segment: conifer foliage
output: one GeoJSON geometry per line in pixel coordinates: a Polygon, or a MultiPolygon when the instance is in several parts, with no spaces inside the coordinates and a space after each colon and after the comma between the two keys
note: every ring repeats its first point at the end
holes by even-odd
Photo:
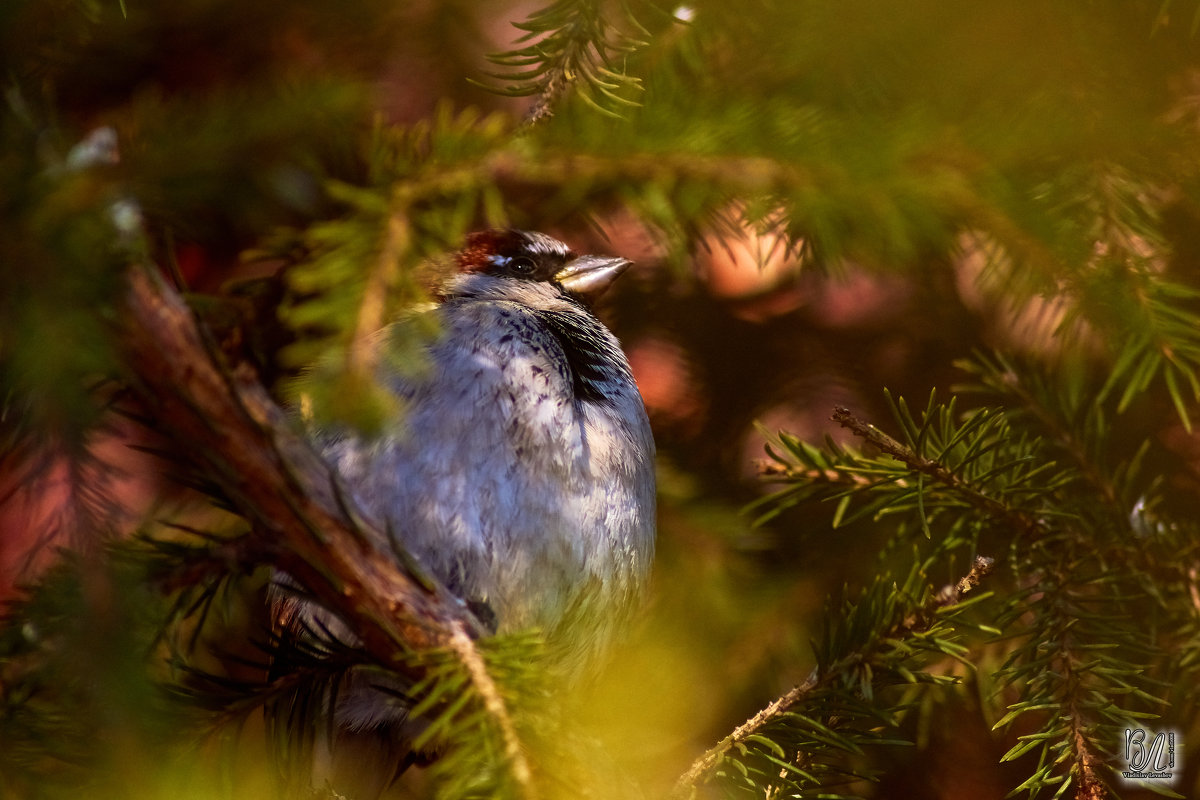
{"type": "MultiPolygon", "coordinates": [[[[1198,417],[1200,364],[1200,6],[1184,2],[1036,3],[556,0],[536,9],[522,3],[221,0],[7,0],[0,19],[0,797],[302,796],[318,722],[351,667],[386,677],[425,723],[419,743],[442,754],[408,790],[439,797],[1123,797],[1200,795],[1200,554],[1198,417]],[[467,231],[507,225],[557,232],[635,257],[640,264],[605,311],[633,357],[660,444],[660,555],[647,615],[600,676],[582,685],[557,673],[552,643],[535,631],[496,637],[395,544],[391,552],[297,430],[300,417],[376,428],[404,412],[375,382],[374,332],[418,303],[467,231]],[[350,650],[315,630],[307,643],[284,642],[264,618],[263,592],[279,569],[353,626],[364,647],[350,650]],[[755,289],[736,295],[719,273],[749,241],[756,250],[755,289]],[[748,440],[767,458],[742,458],[748,440]]],[[[416,331],[388,357],[416,374],[429,331],[416,331]]]]}

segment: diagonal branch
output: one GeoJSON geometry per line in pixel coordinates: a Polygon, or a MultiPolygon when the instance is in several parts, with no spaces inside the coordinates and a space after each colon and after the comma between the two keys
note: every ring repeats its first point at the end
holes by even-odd
{"type": "Polygon", "coordinates": [[[449,645],[459,629],[478,637],[483,628],[445,587],[403,565],[372,543],[388,538],[368,535],[369,526],[329,468],[291,424],[249,368],[225,369],[180,296],[151,271],[132,269],[120,337],[133,386],[149,408],[162,432],[193,457],[261,536],[274,564],[295,576],[322,601],[353,625],[366,650],[382,664],[403,669],[403,651],[449,645]]]}

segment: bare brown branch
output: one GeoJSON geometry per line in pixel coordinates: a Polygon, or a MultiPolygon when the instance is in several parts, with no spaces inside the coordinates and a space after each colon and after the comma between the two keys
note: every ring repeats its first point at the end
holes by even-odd
{"type": "Polygon", "coordinates": [[[383,664],[399,666],[403,651],[449,645],[457,629],[479,635],[481,626],[444,587],[411,571],[372,543],[387,538],[367,535],[369,522],[357,511],[333,472],[314,451],[248,368],[226,370],[219,362],[183,300],[153,272],[135,269],[131,274],[121,340],[134,387],[146,403],[162,432],[191,454],[264,539],[278,566],[294,575],[320,599],[351,622],[362,639],[364,648],[383,664]]]}

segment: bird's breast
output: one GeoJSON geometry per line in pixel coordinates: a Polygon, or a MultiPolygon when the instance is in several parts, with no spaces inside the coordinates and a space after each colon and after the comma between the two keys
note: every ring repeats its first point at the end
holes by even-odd
{"type": "Polygon", "coordinates": [[[392,389],[405,400],[408,411],[402,431],[371,441],[344,437],[326,450],[367,511],[389,527],[404,546],[464,599],[487,602],[503,629],[553,628],[585,592],[626,604],[644,579],[653,551],[654,501],[653,444],[643,405],[622,354],[616,370],[602,374],[604,397],[579,397],[576,376],[558,335],[544,327],[535,313],[503,304],[476,303],[457,308],[443,318],[443,332],[430,349],[432,368],[422,381],[393,380],[392,389]]]}

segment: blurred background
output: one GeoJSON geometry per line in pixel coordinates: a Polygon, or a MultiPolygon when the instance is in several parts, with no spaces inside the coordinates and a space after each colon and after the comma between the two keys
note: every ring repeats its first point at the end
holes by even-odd
{"type": "MultiPolygon", "coordinates": [[[[416,231],[430,231],[429,253],[453,247],[455,233],[498,222],[550,232],[582,251],[620,254],[637,262],[599,310],[624,344],[649,411],[659,449],[659,555],[646,616],[580,715],[628,778],[650,797],[662,796],[693,758],[813,669],[809,644],[830,596],[871,580],[890,531],[869,521],[833,529],[829,504],[791,508],[760,527],[745,506],[774,489],[762,476],[765,436],[783,429],[811,441],[847,439],[829,415],[839,405],[887,429],[892,423],[882,389],[922,405],[934,386],[946,397],[963,378],[954,361],[996,347],[1043,363],[1102,362],[1128,332],[1130,290],[1097,288],[1108,256],[1190,285],[1197,286],[1200,87],[1192,2],[951,4],[943,1],[779,4],[765,1],[579,4],[610,24],[608,65],[638,82],[612,81],[612,94],[506,96],[522,83],[487,55],[518,49],[539,3],[449,0],[260,0],[8,0],[0,10],[0,50],[6,83],[0,264],[0,337],[7,385],[25,391],[42,447],[7,449],[0,464],[0,602],[56,561],[59,546],[92,553],[103,536],[122,536],[178,498],[158,460],[127,443],[147,444],[133,422],[100,419],[76,391],[109,364],[101,315],[116,293],[112,255],[80,219],[131,198],[145,226],[150,254],[197,293],[216,293],[319,251],[306,230],[347,217],[344,185],[378,192],[454,169],[478,170],[480,191],[464,204],[426,187],[416,231]],[[93,131],[115,130],[119,151],[79,180],[60,178],[93,131]],[[117,469],[90,475],[74,456],[84,448],[117,469]],[[549,96],[554,114],[526,131],[521,119],[549,96]]],[[[1011,744],[990,738],[982,701],[951,706],[925,719],[928,746],[918,762],[897,754],[872,796],[1002,798],[1020,779],[998,759],[1011,744]]],[[[1131,448],[1149,437],[1160,445],[1163,475],[1192,504],[1199,447],[1162,391],[1132,405],[1121,432],[1131,448]]],[[[147,774],[173,785],[149,756],[155,733],[123,719],[112,696],[102,728],[123,733],[113,775],[147,774]]],[[[197,797],[220,791],[216,781],[192,785],[197,797]]],[[[125,640],[94,637],[98,653],[125,640]]]]}

